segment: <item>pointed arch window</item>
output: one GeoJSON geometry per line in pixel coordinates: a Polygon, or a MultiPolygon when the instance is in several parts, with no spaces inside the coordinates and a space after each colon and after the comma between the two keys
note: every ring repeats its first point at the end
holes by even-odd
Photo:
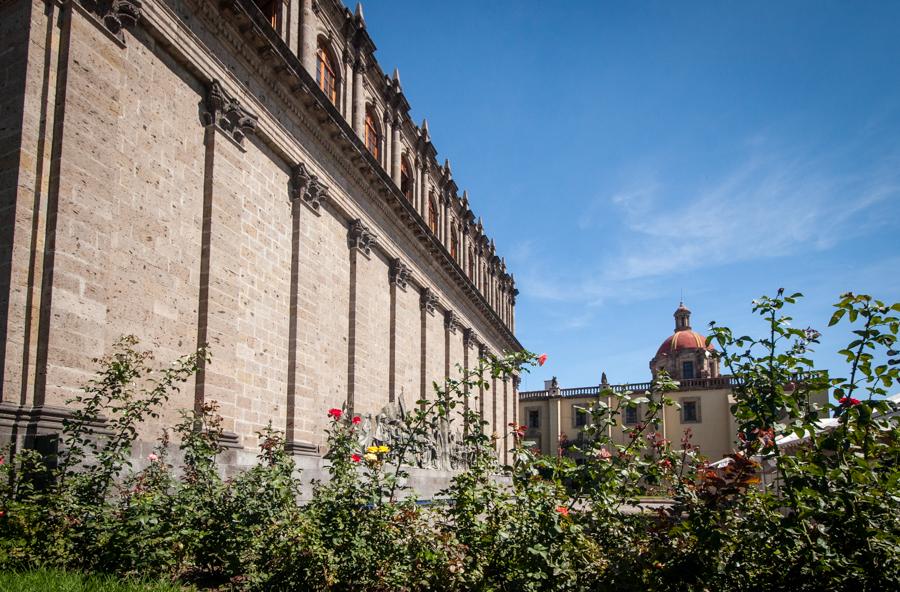
{"type": "Polygon", "coordinates": [[[317,69],[316,74],[317,82],[321,89],[333,104],[337,104],[338,89],[339,81],[336,73],[338,70],[330,53],[324,43],[320,40],[317,51],[317,69]]]}
{"type": "Polygon", "coordinates": [[[411,202],[413,198],[413,182],[411,172],[406,158],[402,158],[400,168],[400,188],[403,195],[411,202]]]}
{"type": "Polygon", "coordinates": [[[372,108],[366,110],[365,127],[365,146],[377,160],[380,156],[381,135],[376,116],[372,108]]]}
{"type": "Polygon", "coordinates": [[[437,236],[439,227],[439,213],[437,203],[434,192],[431,192],[429,199],[428,224],[433,233],[437,236]]]}

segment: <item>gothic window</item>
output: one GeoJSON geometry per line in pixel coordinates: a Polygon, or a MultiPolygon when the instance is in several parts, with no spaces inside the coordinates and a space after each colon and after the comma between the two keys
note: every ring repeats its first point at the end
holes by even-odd
{"type": "Polygon", "coordinates": [[[282,4],[281,0],[254,0],[259,8],[275,30],[279,30],[280,28],[281,12],[282,4]]]}
{"type": "Polygon", "coordinates": [[[366,110],[365,127],[365,144],[367,148],[374,157],[378,159],[380,155],[381,136],[377,121],[377,118],[373,110],[370,108],[366,110]]]}
{"type": "Polygon", "coordinates": [[[693,361],[684,361],[682,364],[682,379],[693,379],[695,378],[693,361]]]}
{"type": "Polygon", "coordinates": [[[400,188],[403,195],[411,202],[413,198],[413,182],[411,173],[406,158],[401,159],[400,172],[400,188]]]}
{"type": "Polygon", "coordinates": [[[320,41],[317,52],[317,69],[316,73],[317,81],[321,89],[333,104],[337,104],[338,84],[338,79],[336,73],[337,69],[334,61],[324,43],[320,41]]]}
{"type": "Polygon", "coordinates": [[[701,419],[700,408],[700,401],[697,397],[690,399],[683,399],[680,401],[681,407],[681,423],[700,423],[701,419]]]}
{"type": "Polygon", "coordinates": [[[438,234],[439,224],[439,213],[436,199],[434,193],[432,192],[429,197],[428,223],[429,227],[436,236],[438,234]]]}

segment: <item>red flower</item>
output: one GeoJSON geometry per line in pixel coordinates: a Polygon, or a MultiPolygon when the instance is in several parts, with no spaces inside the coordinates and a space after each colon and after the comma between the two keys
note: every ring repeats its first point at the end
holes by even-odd
{"type": "Polygon", "coordinates": [[[568,517],[569,515],[569,511],[568,507],[564,506],[558,506],[556,509],[557,513],[558,513],[562,516],[568,517]]]}
{"type": "Polygon", "coordinates": [[[845,396],[839,400],[839,403],[844,406],[855,406],[860,404],[862,402],[858,399],[854,398],[845,396]]]}
{"type": "Polygon", "coordinates": [[[353,461],[351,462],[358,463],[360,462],[362,458],[359,454],[355,453],[351,455],[351,459],[353,461]]]}
{"type": "Polygon", "coordinates": [[[343,413],[341,409],[335,408],[333,408],[328,411],[328,416],[332,418],[336,421],[340,420],[342,413],[343,413]]]}
{"type": "Polygon", "coordinates": [[[360,423],[361,421],[361,417],[359,416],[354,416],[351,421],[352,424],[356,425],[360,423]]]}
{"type": "Polygon", "coordinates": [[[537,357],[538,364],[539,366],[543,366],[546,362],[548,358],[547,354],[545,353],[544,353],[537,357]]]}

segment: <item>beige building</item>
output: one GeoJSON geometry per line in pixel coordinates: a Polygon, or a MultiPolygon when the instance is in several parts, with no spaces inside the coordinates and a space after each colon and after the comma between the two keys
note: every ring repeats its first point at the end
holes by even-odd
{"type": "MultiPolygon", "coordinates": [[[[439,160],[427,123],[413,123],[397,69],[389,76],[380,68],[361,8],[351,11],[338,0],[3,0],[0,7],[3,70],[0,121],[0,311],[1,433],[34,442],[59,430],[69,400],[93,373],[93,363],[121,334],[136,334],[163,362],[209,342],[213,359],[145,430],[136,454],[183,410],[209,400],[218,401],[234,458],[256,446],[255,434],[269,422],[286,433],[291,451],[319,459],[327,408],[343,406],[373,416],[391,402],[432,396],[432,386],[485,353],[521,349],[515,335],[515,282],[445,160],[439,160]]],[[[475,394],[479,411],[497,432],[514,419],[516,394],[512,381],[495,380],[492,389],[475,394]]]]}
{"type": "MultiPolygon", "coordinates": [[[[675,312],[675,331],[662,342],[649,365],[653,376],[663,369],[679,383],[679,390],[669,394],[679,405],[665,408],[660,428],[664,436],[677,444],[687,429],[691,430],[693,443],[699,446],[701,453],[714,460],[731,452],[735,446],[737,427],[730,411],[732,378],[720,375],[719,361],[711,345],[707,347],[705,337],[693,331],[690,322],[691,312],[682,303],[675,312]]],[[[590,421],[589,416],[576,410],[590,408],[599,395],[608,389],[618,393],[630,391],[640,395],[651,388],[651,382],[609,385],[604,374],[600,385],[576,388],[560,388],[556,380],[547,381],[545,390],[519,393],[520,418],[526,427],[526,441],[533,442],[545,454],[556,454],[560,440],[577,440],[585,425],[590,421]]],[[[626,443],[626,427],[637,425],[643,417],[644,409],[625,409],[621,416],[621,424],[612,430],[614,442],[626,443]]],[[[613,397],[606,395],[606,404],[614,404],[613,397]]]]}

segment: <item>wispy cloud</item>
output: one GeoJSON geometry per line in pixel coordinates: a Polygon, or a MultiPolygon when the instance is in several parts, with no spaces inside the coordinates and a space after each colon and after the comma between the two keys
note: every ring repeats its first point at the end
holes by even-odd
{"type": "MultiPolygon", "coordinates": [[[[890,223],[890,216],[878,215],[885,203],[900,198],[900,158],[895,155],[879,155],[878,164],[865,171],[842,172],[842,154],[810,155],[799,150],[776,148],[761,134],[748,141],[746,157],[709,182],[672,186],[659,171],[607,195],[595,198],[577,216],[573,224],[582,231],[597,232],[598,220],[613,213],[613,221],[607,219],[592,251],[573,253],[564,261],[554,261],[544,257],[531,241],[513,257],[522,291],[530,297],[542,300],[596,304],[613,300],[640,300],[658,295],[660,285],[668,276],[731,264],[821,251],[890,223]]],[[[561,233],[558,240],[565,241],[570,238],[561,233]]]]}

